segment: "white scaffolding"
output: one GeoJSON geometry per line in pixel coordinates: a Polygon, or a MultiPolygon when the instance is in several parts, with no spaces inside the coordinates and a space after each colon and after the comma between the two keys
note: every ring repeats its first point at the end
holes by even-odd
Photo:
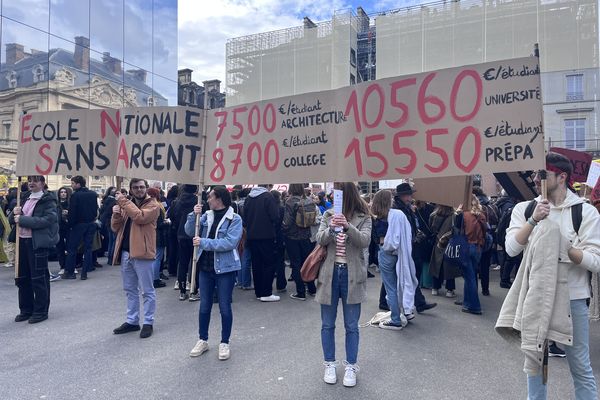
{"type": "Polygon", "coordinates": [[[336,13],[331,21],[314,24],[309,22],[302,26],[245,36],[228,40],[226,47],[226,68],[227,106],[302,93],[331,89],[347,86],[356,75],[356,64],[351,62],[351,49],[356,55],[357,29],[357,20],[350,10],[336,13]]]}

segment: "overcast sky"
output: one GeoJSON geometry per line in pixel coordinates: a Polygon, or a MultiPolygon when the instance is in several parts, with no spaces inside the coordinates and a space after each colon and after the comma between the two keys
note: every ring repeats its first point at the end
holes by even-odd
{"type": "Polygon", "coordinates": [[[220,79],[225,86],[225,55],[227,39],[301,25],[305,15],[315,22],[330,20],[335,10],[352,8],[356,14],[356,7],[360,5],[368,14],[426,2],[421,0],[375,0],[367,1],[345,0],[184,0],[178,0],[179,47],[178,52],[179,68],[189,68],[193,70],[193,80],[201,84],[203,80],[220,79]]]}

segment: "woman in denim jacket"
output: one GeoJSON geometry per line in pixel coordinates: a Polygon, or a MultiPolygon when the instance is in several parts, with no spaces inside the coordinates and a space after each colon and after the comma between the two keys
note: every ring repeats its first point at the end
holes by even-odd
{"type": "Polygon", "coordinates": [[[200,296],[199,323],[199,339],[190,353],[191,358],[199,356],[208,350],[208,332],[213,301],[213,293],[216,288],[221,318],[222,329],[218,356],[219,360],[227,360],[230,355],[229,342],[233,319],[231,303],[233,290],[237,272],[241,267],[240,258],[237,251],[237,247],[242,235],[242,218],[232,210],[230,192],[223,186],[213,187],[208,196],[209,210],[200,219],[200,236],[193,237],[195,232],[195,221],[196,215],[202,215],[202,205],[194,205],[194,211],[188,214],[185,229],[186,234],[193,238],[193,245],[199,247],[198,254],[197,268],[199,272],[199,280],[198,284],[200,296]]]}

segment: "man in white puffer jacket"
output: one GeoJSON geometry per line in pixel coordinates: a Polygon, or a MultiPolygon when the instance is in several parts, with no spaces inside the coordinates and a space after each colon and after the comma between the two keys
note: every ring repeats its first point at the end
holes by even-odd
{"type": "MultiPolygon", "coordinates": [[[[537,199],[537,205],[531,217],[525,220],[525,210],[529,202],[523,202],[516,205],[512,213],[511,222],[506,234],[506,250],[509,256],[517,256],[527,247],[530,236],[538,223],[547,218],[560,226],[560,248],[558,254],[558,268],[567,270],[570,312],[569,318],[572,324],[572,345],[567,345],[565,349],[575,387],[575,396],[577,400],[598,399],[597,385],[592,370],[589,353],[589,336],[588,303],[590,296],[589,272],[600,272],[600,216],[594,207],[584,203],[582,210],[582,222],[577,234],[574,229],[571,207],[584,201],[568,189],[572,172],[572,165],[567,158],[559,154],[550,152],[546,155],[547,187],[547,200],[543,200],[540,195],[537,199]]],[[[546,399],[547,387],[544,383],[540,368],[535,374],[528,371],[528,400],[546,399]]],[[[540,193],[541,180],[538,172],[534,181],[540,193]]],[[[552,311],[561,310],[555,304],[552,311]]],[[[528,327],[523,327],[524,332],[528,327]]]]}

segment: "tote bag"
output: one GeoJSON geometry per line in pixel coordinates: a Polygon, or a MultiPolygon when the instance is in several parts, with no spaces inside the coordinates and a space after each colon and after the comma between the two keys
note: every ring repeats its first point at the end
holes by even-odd
{"type": "Polygon", "coordinates": [[[462,214],[460,214],[453,217],[453,221],[452,234],[444,252],[444,261],[459,268],[462,268],[463,264],[468,259],[468,240],[464,230],[464,218],[462,214]]]}

